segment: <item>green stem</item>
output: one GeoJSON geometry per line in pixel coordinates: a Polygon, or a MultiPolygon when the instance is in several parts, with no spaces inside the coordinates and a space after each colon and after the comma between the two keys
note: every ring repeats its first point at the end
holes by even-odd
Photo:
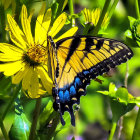
{"type": "Polygon", "coordinates": [[[135,0],[135,3],[136,15],[138,19],[140,18],[139,7],[138,0],[135,0]]]}
{"type": "Polygon", "coordinates": [[[3,122],[1,118],[0,120],[0,124],[1,130],[5,139],[5,140],[9,140],[9,138],[5,128],[3,122]]]}
{"type": "Polygon", "coordinates": [[[108,14],[109,20],[113,14],[119,0],[114,0],[114,3],[113,3],[111,8],[109,12],[108,11],[109,16],[108,14]]]}
{"type": "Polygon", "coordinates": [[[133,140],[138,140],[140,137],[140,132],[139,134],[140,128],[140,108],[139,108],[136,120],[133,132],[132,139],[133,140]]]}
{"type": "Polygon", "coordinates": [[[35,107],[33,119],[31,129],[30,131],[29,140],[34,140],[35,139],[36,131],[37,123],[40,111],[41,103],[41,98],[38,98],[36,101],[36,106],[35,107]]]}
{"type": "Polygon", "coordinates": [[[73,0],[68,0],[69,9],[72,20],[72,26],[75,26],[75,18],[73,18],[74,13],[73,0]]]}
{"type": "Polygon", "coordinates": [[[95,28],[92,34],[92,35],[96,36],[97,35],[103,21],[106,13],[108,9],[109,5],[111,1],[112,0],[106,0],[105,4],[104,5],[103,10],[100,17],[96,27],[95,28]]]}
{"type": "Polygon", "coordinates": [[[53,138],[55,131],[60,119],[59,113],[58,112],[54,112],[56,115],[52,122],[52,126],[51,127],[47,129],[46,138],[47,140],[51,140],[53,138]]]}
{"type": "Polygon", "coordinates": [[[108,140],[112,140],[117,126],[117,122],[113,122],[110,134],[108,138],[108,140]]]}
{"type": "Polygon", "coordinates": [[[86,23],[84,30],[83,31],[83,35],[87,35],[91,26],[91,24],[89,22],[87,25],[86,23]]]}
{"type": "Polygon", "coordinates": [[[17,97],[19,93],[19,92],[21,89],[21,84],[19,84],[18,87],[17,86],[14,94],[8,104],[3,114],[2,115],[2,119],[3,121],[7,113],[11,107],[13,103],[17,97]]]}
{"type": "Polygon", "coordinates": [[[127,61],[126,64],[126,70],[124,83],[126,89],[127,87],[127,83],[129,74],[128,73],[129,68],[128,63],[127,61]]]}

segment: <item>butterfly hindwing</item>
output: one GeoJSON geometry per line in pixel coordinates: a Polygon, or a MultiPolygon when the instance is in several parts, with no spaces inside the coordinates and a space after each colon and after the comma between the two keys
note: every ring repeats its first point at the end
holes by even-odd
{"type": "Polygon", "coordinates": [[[57,78],[56,79],[56,86],[53,90],[53,94],[55,99],[54,106],[55,110],[59,110],[61,115],[61,120],[62,124],[66,124],[65,123],[62,116],[66,110],[67,111],[69,112],[71,116],[71,121],[72,125],[75,125],[75,122],[73,110],[73,104],[79,104],[81,95],[85,95],[86,93],[86,86],[89,85],[91,79],[93,79],[97,77],[97,76],[109,71],[111,69],[109,68],[114,68],[115,66],[125,62],[132,57],[133,54],[131,50],[124,44],[118,41],[110,39],[96,37],[84,36],[76,36],[72,37],[64,38],[56,43],[56,48],[57,58],[59,65],[59,74],[57,78]]]}

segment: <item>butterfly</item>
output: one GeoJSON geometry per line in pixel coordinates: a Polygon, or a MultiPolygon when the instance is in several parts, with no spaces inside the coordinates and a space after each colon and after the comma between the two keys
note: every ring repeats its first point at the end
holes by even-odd
{"type": "Polygon", "coordinates": [[[75,36],[69,37],[62,39],[55,43],[52,38],[48,35],[49,50],[48,50],[50,62],[52,78],[54,87],[53,85],[52,93],[55,101],[54,102],[53,106],[56,111],[59,111],[62,125],[65,125],[65,120],[64,122],[63,116],[65,111],[68,111],[71,117],[71,123],[74,127],[75,125],[75,120],[73,106],[75,104],[80,104],[80,98],[82,95],[86,95],[86,87],[90,84],[90,80],[95,78],[100,75],[107,72],[112,68],[123,63],[124,63],[133,56],[133,53],[130,48],[129,48],[124,44],[123,43],[116,40],[99,37],[87,36],[75,36]]]}

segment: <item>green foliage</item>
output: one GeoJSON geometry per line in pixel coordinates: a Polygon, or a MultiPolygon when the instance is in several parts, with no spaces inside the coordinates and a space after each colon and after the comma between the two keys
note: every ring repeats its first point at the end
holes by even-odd
{"type": "Polygon", "coordinates": [[[30,129],[30,123],[27,119],[24,113],[23,113],[20,115],[15,114],[15,116],[14,123],[13,123],[9,133],[10,140],[28,140],[30,129]]]}
{"type": "MultiPolygon", "coordinates": [[[[47,0],[46,2],[47,8],[45,9],[52,8],[52,23],[63,11],[67,13],[68,18],[67,19],[66,25],[63,29],[58,35],[58,36],[71,27],[71,25],[75,25],[79,27],[77,34],[88,35],[93,35],[94,30],[96,29],[96,33],[94,35],[98,32],[98,36],[107,37],[122,40],[133,49],[134,57],[129,62],[129,72],[124,69],[125,63],[112,71],[111,72],[112,77],[98,77],[102,80],[102,84],[91,80],[91,84],[87,88],[87,94],[85,97],[81,97],[80,106],[75,106],[76,126],[75,128],[71,126],[69,113],[65,112],[64,117],[65,122],[66,120],[66,125],[62,126],[58,112],[54,111],[53,106],[53,102],[50,97],[45,100],[43,99],[39,116],[37,119],[35,133],[36,139],[45,140],[54,139],[59,140],[64,139],[68,139],[70,135],[72,140],[76,140],[78,136],[85,138],[84,135],[87,132],[92,132],[92,136],[94,136],[102,130],[100,128],[96,133],[95,129],[89,128],[90,125],[93,125],[98,122],[101,126],[107,133],[111,129],[109,140],[113,139],[113,135],[114,135],[117,124],[120,118],[124,118],[123,125],[117,127],[123,127],[122,135],[124,136],[119,139],[132,140],[140,140],[140,112],[135,109],[140,107],[140,87],[139,89],[140,81],[140,65],[139,61],[140,53],[139,46],[140,48],[140,19],[134,15],[139,16],[138,8],[138,4],[136,10],[134,6],[136,4],[135,1],[120,1],[118,6],[115,10],[116,5],[114,3],[118,0],[115,0],[106,7],[104,9],[103,16],[107,11],[109,15],[108,27],[103,30],[100,25],[98,29],[91,23],[85,24],[83,16],[81,12],[82,8],[88,8],[92,10],[95,8],[99,8],[103,9],[104,5],[106,1],[99,0],[95,1],[89,0],[80,0],[80,2],[77,0],[73,1],[73,3],[69,3],[69,0],[47,0]],[[128,89],[122,86],[124,82],[125,73],[129,73],[129,76],[127,83],[128,85],[128,89]],[[115,84],[111,83],[112,80],[115,84]],[[76,110],[80,107],[79,111],[76,110]],[[132,7],[134,10],[130,10],[132,7]],[[135,9],[137,13],[135,14],[135,9]],[[74,9],[72,8],[77,7],[74,9]]],[[[32,122],[28,121],[33,119],[35,101],[27,99],[23,94],[20,100],[26,112],[20,114],[20,115],[13,111],[14,101],[16,97],[20,92],[21,87],[16,86],[11,83],[11,78],[4,76],[0,72],[0,103],[1,113],[0,113],[2,120],[5,123],[0,123],[1,129],[3,129],[0,133],[0,139],[7,139],[2,135],[6,135],[3,132],[5,126],[6,133],[9,133],[9,138],[12,140],[25,140],[29,139],[31,123],[32,122]],[[14,122],[10,121],[13,119],[11,113],[15,113],[14,122]],[[9,126],[11,128],[9,131],[9,126]]],[[[11,2],[8,7],[4,9],[5,6],[1,4],[0,7],[1,12],[0,17],[0,30],[1,42],[10,42],[5,30],[6,24],[6,14],[9,13],[10,14],[14,11],[15,18],[17,22],[20,21],[20,17],[21,5],[24,4],[28,7],[29,12],[34,8],[36,11],[36,13],[40,10],[41,1],[31,0],[16,0],[11,2]]],[[[32,23],[31,24],[35,25],[36,14],[34,15],[32,23]]],[[[100,20],[100,24],[103,22],[100,20]]]]}

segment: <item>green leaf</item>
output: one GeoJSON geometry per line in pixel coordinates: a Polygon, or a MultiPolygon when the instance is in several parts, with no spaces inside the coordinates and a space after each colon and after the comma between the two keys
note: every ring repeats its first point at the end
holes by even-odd
{"type": "Polygon", "coordinates": [[[110,99],[110,103],[113,116],[113,121],[117,122],[120,118],[122,116],[133,109],[135,105],[136,104],[130,104],[126,105],[122,103],[120,103],[120,102],[116,100],[110,99]]]}
{"type": "Polygon", "coordinates": [[[30,130],[30,123],[27,119],[24,113],[23,113],[20,115],[15,114],[15,116],[14,123],[13,123],[9,133],[10,140],[28,140],[28,138],[30,130]]]}
{"type": "Polygon", "coordinates": [[[53,4],[51,8],[52,10],[52,23],[53,23],[56,17],[59,5],[57,2],[53,4]]]}
{"type": "Polygon", "coordinates": [[[128,29],[125,33],[125,36],[131,39],[134,38],[132,36],[132,32],[129,30],[128,29]]]}
{"type": "Polygon", "coordinates": [[[50,116],[53,112],[54,111],[53,107],[53,103],[50,99],[48,103],[41,114],[39,118],[39,122],[42,128],[47,122],[48,124],[50,119],[49,118],[50,116]],[[49,119],[49,120],[48,121],[48,119],[49,119]]]}
{"type": "Polygon", "coordinates": [[[139,48],[140,46],[140,42],[138,41],[135,42],[138,44],[139,48]]]}
{"type": "Polygon", "coordinates": [[[68,0],[64,0],[63,7],[62,8],[62,12],[66,6],[68,2],[68,0]]]}
{"type": "Polygon", "coordinates": [[[119,102],[121,102],[127,105],[128,101],[128,92],[126,88],[121,87],[117,89],[119,90],[116,91],[116,96],[119,100],[119,102]]]}
{"type": "Polygon", "coordinates": [[[134,23],[136,20],[136,19],[130,16],[128,16],[128,18],[130,22],[130,26],[131,30],[134,23]]]}
{"type": "Polygon", "coordinates": [[[115,96],[116,91],[117,89],[115,85],[116,84],[110,83],[109,88],[109,92],[110,96],[115,96]]]}
{"type": "Polygon", "coordinates": [[[122,116],[128,112],[133,109],[136,104],[136,100],[133,99],[135,99],[129,92],[128,94],[128,90],[126,88],[122,87],[121,87],[117,89],[115,85],[112,83],[110,83],[109,87],[109,91],[99,91],[99,93],[101,93],[105,95],[108,95],[110,98],[110,103],[113,116],[113,121],[117,122],[121,116],[122,116]]]}

